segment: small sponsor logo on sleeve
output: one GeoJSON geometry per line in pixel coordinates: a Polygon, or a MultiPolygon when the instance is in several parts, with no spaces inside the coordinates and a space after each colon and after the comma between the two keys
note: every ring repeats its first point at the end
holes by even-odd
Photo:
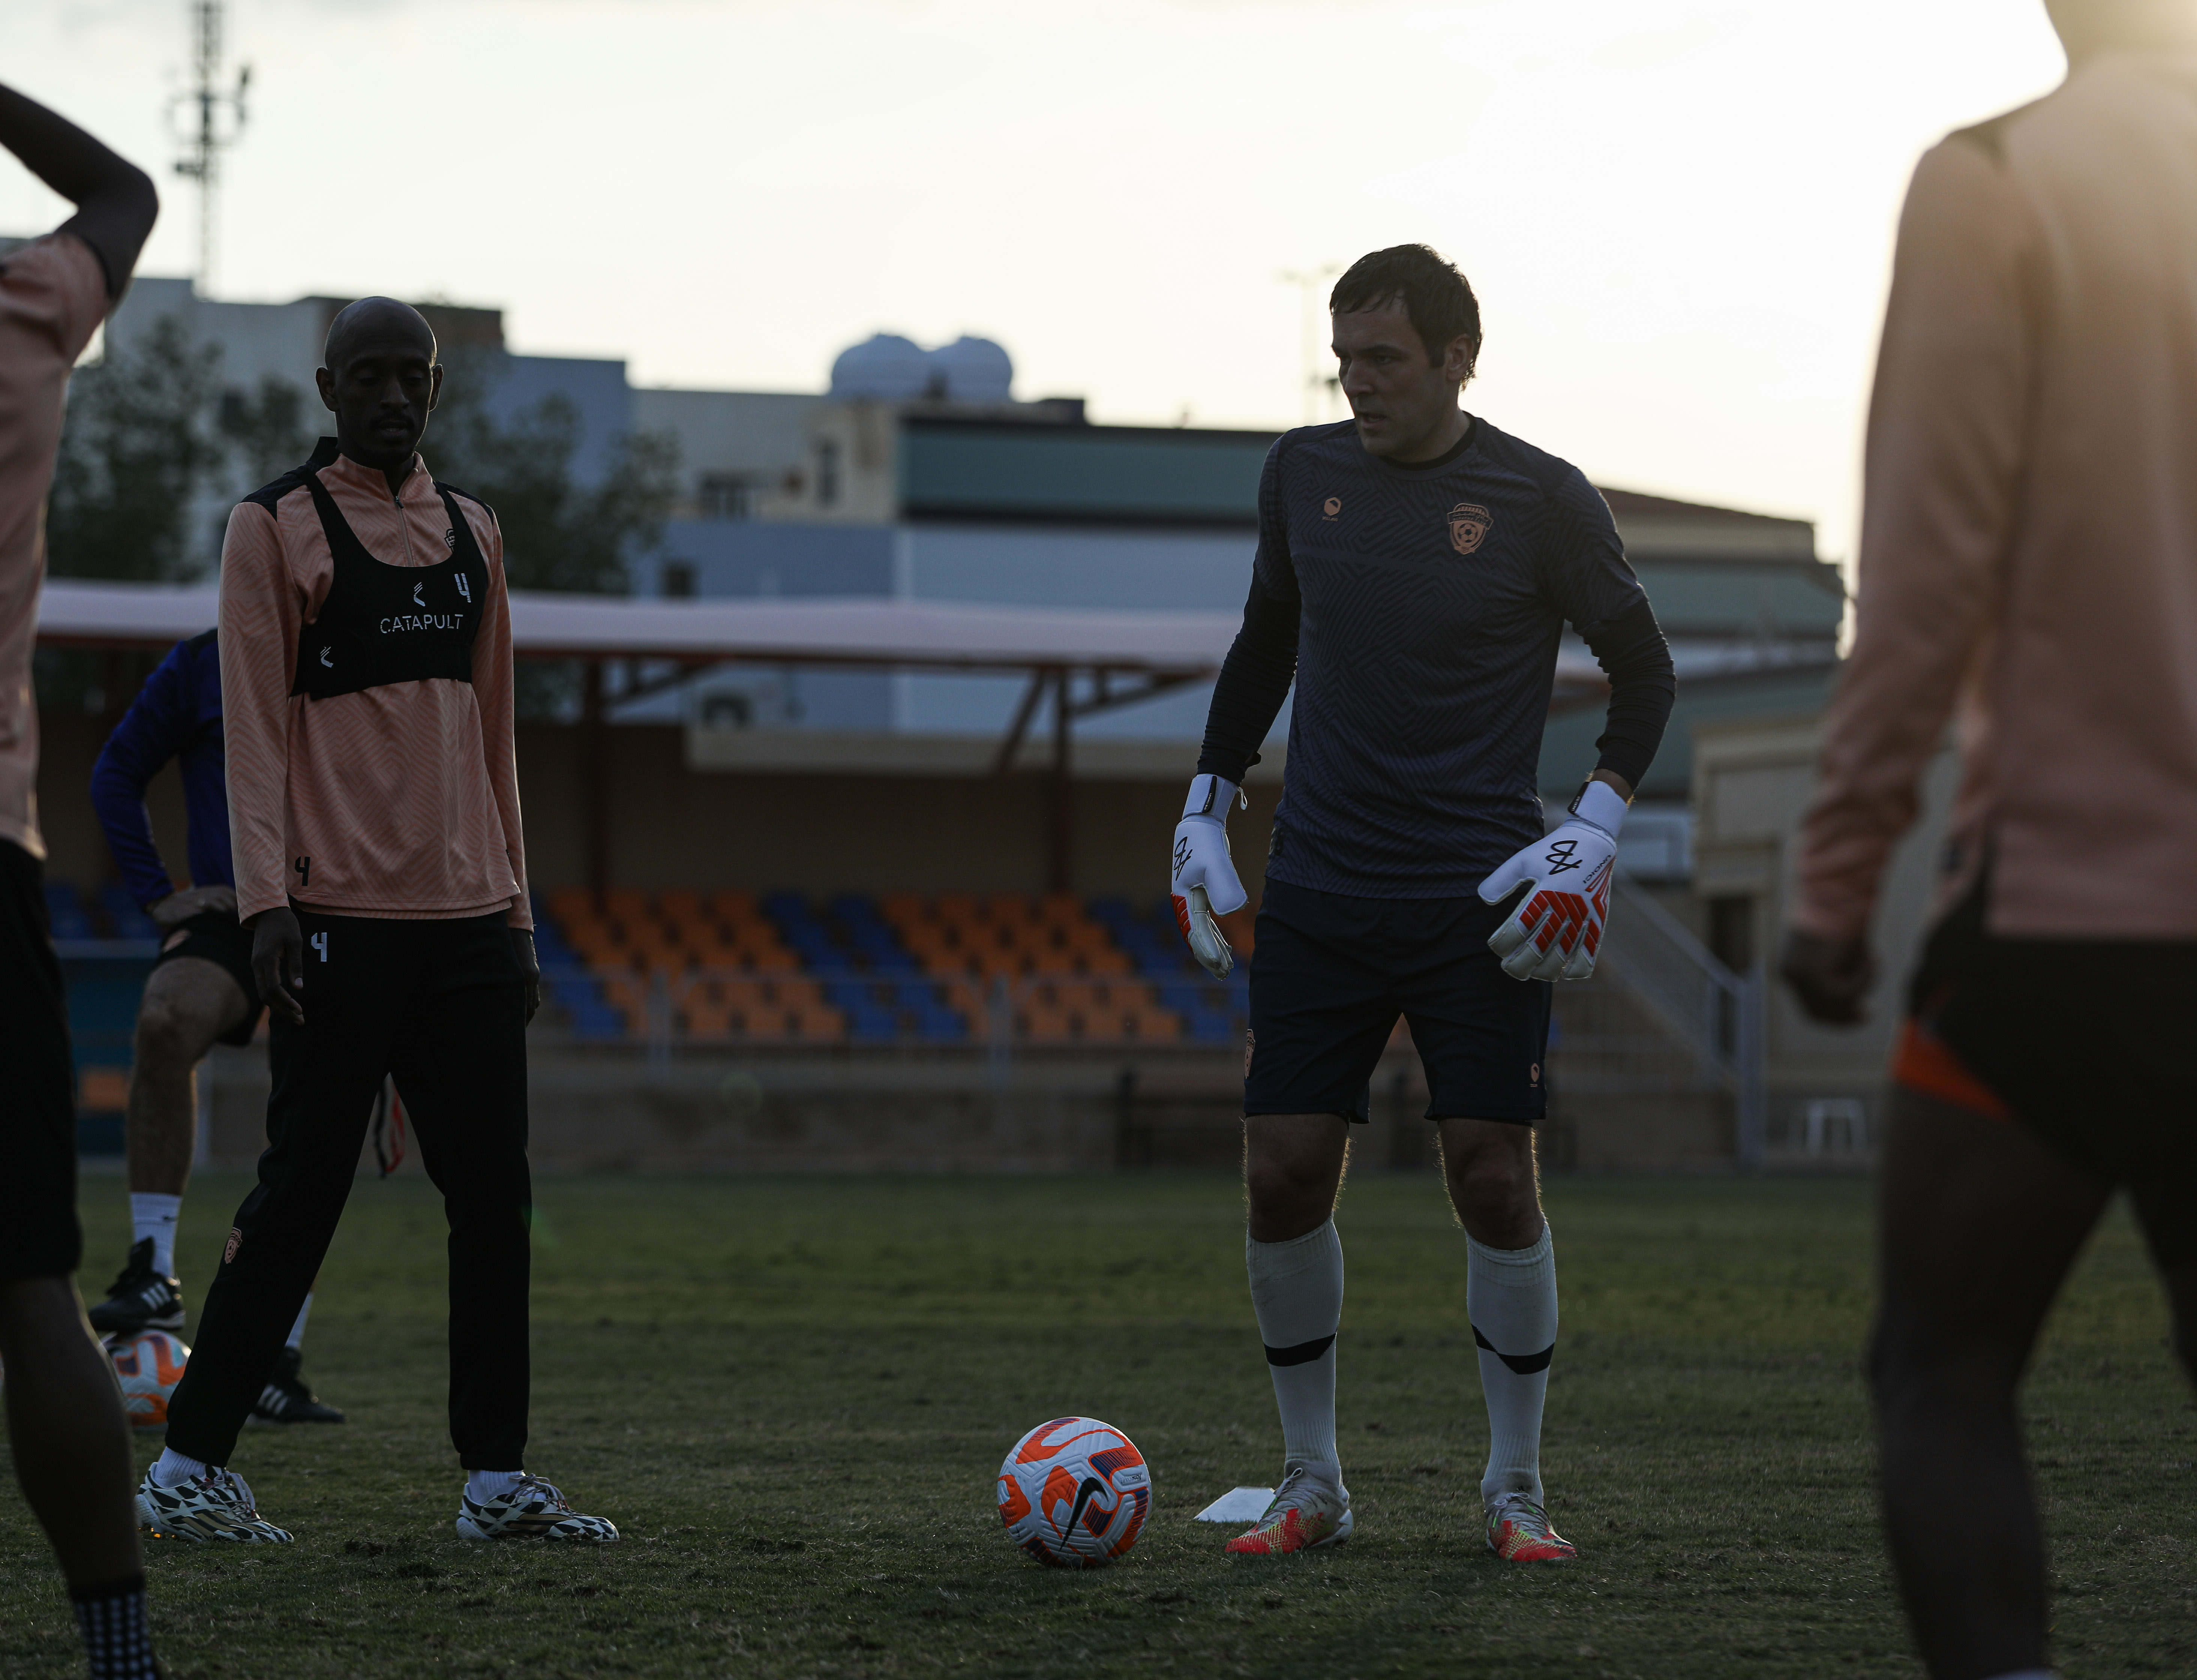
{"type": "Polygon", "coordinates": [[[227,1240],[223,1257],[223,1265],[233,1262],[241,1246],[241,1232],[240,1228],[233,1226],[227,1240]]]}

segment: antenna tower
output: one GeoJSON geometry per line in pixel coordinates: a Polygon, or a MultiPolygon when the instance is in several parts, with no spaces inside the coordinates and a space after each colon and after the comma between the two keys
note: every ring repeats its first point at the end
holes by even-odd
{"type": "Polygon", "coordinates": [[[171,116],[184,152],[174,165],[177,173],[198,183],[200,217],[197,287],[201,296],[210,293],[215,266],[217,227],[217,194],[223,154],[238,141],[246,123],[250,66],[240,68],[232,89],[223,89],[223,54],[225,9],[221,0],[193,0],[189,7],[195,40],[194,87],[171,100],[171,116]]]}
{"type": "Polygon", "coordinates": [[[1338,385],[1333,376],[1322,371],[1325,356],[1320,328],[1319,291],[1325,282],[1342,271],[1341,264],[1329,263],[1306,270],[1284,269],[1276,275],[1280,281],[1298,287],[1301,299],[1303,413],[1306,424],[1318,423],[1326,417],[1329,395],[1338,385]]]}

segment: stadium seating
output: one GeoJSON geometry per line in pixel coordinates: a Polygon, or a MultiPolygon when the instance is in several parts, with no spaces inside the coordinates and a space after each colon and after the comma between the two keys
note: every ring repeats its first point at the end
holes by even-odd
{"type": "Polygon", "coordinates": [[[665,1036],[684,1042],[786,1047],[971,1046],[1003,1032],[1028,1047],[1104,1049],[1233,1043],[1241,1033],[1243,975],[1215,984],[1190,961],[1163,901],[1141,914],[1123,900],[1013,895],[873,897],[845,892],[819,901],[797,893],[611,891],[599,906],[586,889],[563,889],[536,902],[536,936],[549,994],[580,1041],[608,1043],[665,1036]]]}

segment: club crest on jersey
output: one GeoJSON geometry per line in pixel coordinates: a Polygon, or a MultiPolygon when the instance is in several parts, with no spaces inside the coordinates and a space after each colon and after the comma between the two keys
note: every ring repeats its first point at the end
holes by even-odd
{"type": "Polygon", "coordinates": [[[1452,507],[1447,517],[1450,536],[1453,548],[1461,555],[1471,555],[1481,547],[1492,525],[1492,517],[1487,509],[1476,504],[1462,503],[1452,507]]]}

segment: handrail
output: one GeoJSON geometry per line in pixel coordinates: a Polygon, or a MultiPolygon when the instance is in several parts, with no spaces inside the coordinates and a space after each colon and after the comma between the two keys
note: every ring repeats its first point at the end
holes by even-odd
{"type": "Polygon", "coordinates": [[[1759,965],[1744,976],[1724,963],[1677,918],[1621,873],[1613,881],[1612,932],[1603,949],[1600,964],[1713,1077],[1732,1089],[1736,1098],[1736,1152],[1742,1167],[1760,1167],[1766,1150],[1766,1063],[1765,982],[1759,965]]]}

